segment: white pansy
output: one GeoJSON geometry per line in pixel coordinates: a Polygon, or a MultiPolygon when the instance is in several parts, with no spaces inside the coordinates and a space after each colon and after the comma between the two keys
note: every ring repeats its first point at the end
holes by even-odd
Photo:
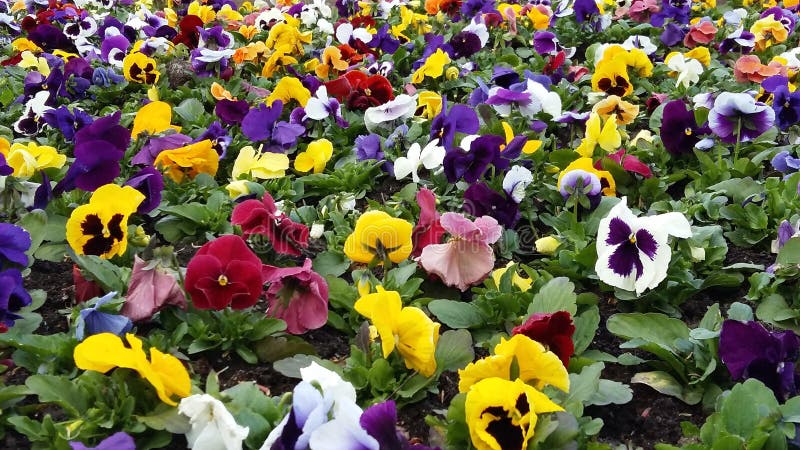
{"type": "Polygon", "coordinates": [[[441,166],[446,153],[445,147],[439,146],[439,139],[434,139],[423,148],[417,143],[412,144],[409,149],[406,157],[400,157],[395,160],[394,167],[395,178],[398,180],[402,179],[411,174],[414,182],[419,183],[420,179],[417,172],[420,166],[424,166],[427,170],[432,170],[441,166]]]}
{"type": "Polygon", "coordinates": [[[186,434],[189,449],[197,450],[241,450],[243,441],[249,433],[249,428],[238,425],[233,417],[222,402],[207,394],[196,394],[181,400],[178,409],[180,413],[188,417],[192,428],[186,434]]]}

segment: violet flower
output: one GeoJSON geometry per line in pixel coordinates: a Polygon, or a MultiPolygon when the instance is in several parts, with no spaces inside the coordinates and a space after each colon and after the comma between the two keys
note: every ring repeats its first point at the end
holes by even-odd
{"type": "Polygon", "coordinates": [[[277,100],[269,106],[262,102],[258,105],[250,109],[242,121],[241,125],[243,134],[249,139],[256,142],[267,140],[271,137],[271,132],[282,112],[283,106],[283,101],[277,100]]]}
{"type": "Polygon", "coordinates": [[[384,402],[373,405],[364,410],[359,420],[361,427],[373,438],[378,442],[380,450],[433,450],[422,444],[409,444],[408,439],[401,431],[397,429],[397,411],[395,402],[392,399],[384,402]]]}
{"type": "Polygon", "coordinates": [[[22,317],[14,312],[23,307],[30,305],[32,300],[29,294],[23,286],[23,280],[21,272],[17,269],[11,269],[0,271],[0,323],[8,327],[13,326],[16,319],[20,319],[22,317]]]}
{"type": "Polygon", "coordinates": [[[771,332],[755,321],[743,322],[732,320],[725,320],[722,325],[719,341],[719,356],[728,369],[733,379],[738,381],[753,378],[760,380],[774,392],[779,401],[783,402],[797,393],[798,378],[795,372],[795,365],[800,347],[800,338],[792,331],[771,332]]]}
{"type": "Polygon", "coordinates": [[[541,55],[545,55],[553,53],[558,49],[558,39],[554,33],[546,31],[541,31],[534,34],[533,42],[534,50],[541,55]]]}
{"type": "Polygon", "coordinates": [[[691,0],[662,0],[662,5],[661,10],[652,16],[650,22],[652,26],[661,28],[663,26],[667,19],[672,19],[676,22],[682,24],[688,24],[691,4],[691,0]]]}
{"type": "Polygon", "coordinates": [[[772,127],[775,117],[775,112],[762,102],[756,102],[752,96],[746,93],[737,93],[723,92],[715,99],[713,108],[709,112],[708,120],[710,129],[725,143],[735,143],[737,139],[741,142],[747,142],[756,138],[772,127]]]}
{"type": "Polygon", "coordinates": [[[394,54],[400,46],[400,41],[392,36],[389,32],[389,24],[384,24],[373,36],[371,41],[366,45],[369,47],[375,49],[380,49],[385,54],[394,54]]]}
{"type": "Polygon", "coordinates": [[[691,154],[696,144],[700,141],[702,136],[710,133],[712,131],[706,126],[698,126],[693,111],[687,110],[686,105],[683,100],[674,100],[665,105],[663,110],[662,121],[660,132],[661,139],[666,150],[673,156],[691,154]]]}
{"type": "Polygon", "coordinates": [[[518,203],[512,198],[505,193],[501,194],[493,190],[483,182],[472,184],[464,193],[464,201],[463,208],[465,212],[473,216],[482,216],[487,215],[493,217],[501,224],[507,228],[513,228],[516,224],[521,216],[518,203]]]}
{"type": "Polygon", "coordinates": [[[88,447],[80,442],[74,441],[68,442],[72,450],[136,450],[135,442],[131,436],[124,432],[118,432],[101,441],[96,447],[88,447]]]}
{"type": "Polygon", "coordinates": [[[101,59],[106,62],[120,69],[123,67],[123,61],[128,52],[130,46],[130,42],[124,35],[118,34],[120,35],[106,36],[101,45],[101,59]]]}
{"type": "Polygon", "coordinates": [[[477,115],[473,109],[465,105],[456,104],[451,107],[448,112],[446,97],[442,97],[442,111],[432,120],[431,125],[430,140],[438,138],[443,146],[448,150],[452,147],[456,132],[471,134],[477,133],[479,126],[479,121],[477,115]]]}
{"type": "Polygon", "coordinates": [[[480,38],[474,33],[466,31],[459,32],[451,38],[450,43],[453,49],[454,57],[459,58],[463,57],[468,58],[482,49],[480,38]]]}
{"type": "Polygon", "coordinates": [[[773,168],[787,176],[791,174],[800,170],[800,159],[793,156],[787,151],[784,150],[775,155],[771,161],[773,168]]]}
{"type": "Polygon", "coordinates": [[[13,168],[8,165],[4,155],[0,152],[0,176],[7,176],[12,174],[14,170],[13,168]]]}
{"type": "Polygon", "coordinates": [[[215,107],[215,114],[227,125],[236,125],[240,124],[249,112],[249,103],[245,100],[230,100],[224,99],[219,101],[218,101],[215,107]]]}
{"type": "Polygon", "coordinates": [[[682,42],[686,33],[685,29],[679,25],[673,22],[670,22],[663,26],[663,30],[660,36],[660,40],[668,47],[672,47],[682,42]]]}
{"type": "Polygon", "coordinates": [[[60,131],[66,141],[72,142],[76,132],[94,121],[93,117],[77,107],[71,110],[66,106],[59,106],[58,108],[47,110],[42,116],[43,120],[51,127],[60,131]]]}
{"type": "Polygon", "coordinates": [[[497,158],[500,151],[500,146],[506,143],[503,137],[492,135],[486,135],[478,137],[470,142],[470,150],[466,151],[460,148],[451,148],[447,153],[443,161],[444,171],[447,178],[450,183],[454,183],[463,178],[467,183],[473,183],[480,179],[487,170],[489,165],[497,158]]]}
{"type": "Polygon", "coordinates": [[[228,131],[217,121],[215,121],[209,125],[207,129],[191,142],[196,143],[207,139],[212,141],[212,146],[219,156],[220,160],[224,158],[226,155],[227,150],[232,141],[232,137],[228,135],[228,131]]]}
{"type": "Polygon", "coordinates": [[[96,334],[103,333],[111,333],[119,336],[131,330],[133,326],[132,322],[129,318],[122,315],[102,312],[99,308],[113,299],[118,293],[112,291],[97,300],[94,305],[81,310],[76,323],[76,337],[80,342],[86,337],[96,334]]]}
{"type": "MultiPolygon", "coordinates": [[[[510,86],[519,82],[520,78],[519,74],[511,68],[499,66],[494,68],[491,80],[490,81],[498,86],[505,88],[509,88],[510,86]]],[[[487,90],[488,93],[488,87],[487,90]]]]}
{"type": "Polygon", "coordinates": [[[163,174],[152,166],[147,166],[129,178],[124,185],[131,186],[145,195],[145,199],[138,207],[136,212],[143,215],[152,211],[160,205],[162,198],[162,192],[164,188],[163,174]]]}
{"type": "Polygon", "coordinates": [[[773,94],[772,108],[775,113],[775,122],[779,129],[783,131],[800,121],[800,92],[790,92],[788,85],[788,77],[777,75],[767,78],[762,82],[762,86],[765,91],[773,94]]]}
{"type": "Polygon", "coordinates": [[[742,27],[740,27],[730,34],[720,42],[719,49],[720,54],[726,54],[732,51],[737,51],[742,54],[749,54],[755,46],[755,35],[751,32],[746,30],[742,27]]]}
{"type": "Polygon", "coordinates": [[[383,160],[385,157],[384,153],[381,148],[380,136],[376,134],[369,134],[367,135],[361,135],[355,138],[355,152],[356,156],[359,161],[370,160],[383,160]]]}
{"type": "Polygon", "coordinates": [[[28,263],[28,258],[25,252],[31,247],[31,238],[29,233],[23,228],[10,223],[0,222],[0,268],[13,264],[25,267],[28,263]]]}
{"type": "Polygon", "coordinates": [[[191,137],[178,133],[175,133],[157,137],[151,137],[147,142],[131,160],[131,164],[144,165],[153,165],[157,157],[162,151],[167,150],[176,149],[187,145],[193,141],[191,137]]]}

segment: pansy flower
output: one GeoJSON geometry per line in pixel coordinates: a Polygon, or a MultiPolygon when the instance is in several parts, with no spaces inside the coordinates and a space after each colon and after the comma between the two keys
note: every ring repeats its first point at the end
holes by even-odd
{"type": "Polygon", "coordinates": [[[598,145],[607,152],[616,151],[621,144],[621,135],[618,129],[616,115],[610,114],[601,128],[601,120],[599,114],[592,112],[586,123],[586,130],[585,135],[579,146],[574,150],[583,157],[592,157],[598,145]]]}
{"type": "Polygon", "coordinates": [[[78,341],[82,341],[86,337],[101,333],[111,333],[119,336],[130,331],[133,325],[132,321],[124,315],[107,313],[100,310],[102,306],[115,298],[118,292],[111,292],[97,299],[93,305],[85,308],[80,311],[76,324],[76,337],[78,341]]]}
{"type": "Polygon", "coordinates": [[[285,172],[289,167],[289,160],[288,156],[282,153],[263,152],[257,151],[251,146],[244,146],[239,152],[233,166],[231,175],[234,180],[240,179],[243,175],[247,175],[253,178],[260,179],[270,179],[285,177],[285,172]]]}
{"type": "Polygon", "coordinates": [[[512,228],[516,225],[521,215],[518,202],[505,192],[499,193],[495,191],[484,182],[478,182],[471,185],[464,193],[464,201],[463,208],[466,213],[478,217],[486,215],[494,218],[505,227],[512,228]]]}
{"type": "Polygon", "coordinates": [[[145,132],[149,134],[156,134],[171,130],[179,132],[182,128],[171,124],[172,118],[172,107],[168,103],[161,101],[153,101],[141,107],[134,117],[133,126],[131,132],[132,137],[137,137],[140,133],[145,132]]]}
{"type": "Polygon", "coordinates": [[[512,331],[512,335],[522,334],[544,345],[558,356],[565,367],[569,367],[569,359],[574,352],[573,334],[575,330],[571,315],[565,311],[558,311],[554,313],[537,313],[533,314],[522,324],[515,327],[512,331]]]}
{"type": "Polygon", "coordinates": [[[717,96],[708,116],[709,127],[724,143],[747,142],[753,140],[764,133],[773,125],[775,117],[775,111],[765,104],[757,101],[747,93],[739,93],[723,92],[717,96]]]}
{"type": "Polygon", "coordinates": [[[211,140],[208,139],[194,143],[176,149],[166,150],[162,151],[154,161],[154,166],[164,171],[165,175],[169,177],[176,182],[179,183],[187,178],[194,179],[198,174],[203,173],[211,175],[215,175],[219,165],[219,154],[214,150],[211,140]]]}
{"type": "Polygon", "coordinates": [[[600,280],[609,285],[630,291],[635,291],[638,295],[648,289],[653,289],[666,278],[671,255],[671,250],[668,244],[669,236],[688,238],[693,235],[689,222],[682,213],[674,212],[644,217],[636,217],[627,206],[627,198],[623,197],[600,222],[597,237],[597,259],[595,270],[600,280]]]}
{"type": "Polygon", "coordinates": [[[309,232],[307,225],[293,222],[290,217],[278,209],[271,195],[266,191],[261,200],[249,199],[237,205],[232,212],[231,219],[231,224],[241,226],[243,236],[247,238],[252,235],[260,235],[268,238],[277,253],[300,257],[302,248],[307,248],[309,232]]]}
{"type": "Polygon", "coordinates": [[[403,307],[401,297],[397,291],[386,291],[378,285],[377,292],[363,296],[354,305],[355,310],[370,320],[376,328],[381,341],[381,346],[384,358],[388,358],[391,353],[396,349],[403,358],[407,368],[415,370],[427,377],[432,376],[436,370],[435,350],[439,337],[440,324],[432,321],[421,309],[414,307],[403,307]]]}
{"type": "Polygon", "coordinates": [[[203,245],[189,262],[185,277],[185,288],[196,308],[222,310],[229,306],[234,309],[243,309],[254,305],[260,296],[263,288],[262,265],[261,260],[250,249],[241,237],[234,235],[224,235],[203,245]]]}
{"type": "Polygon", "coordinates": [[[117,432],[103,440],[95,447],[88,447],[82,443],[77,441],[70,441],[69,444],[72,450],[136,450],[135,440],[128,434],[124,432],[117,432]]]}
{"type": "Polygon", "coordinates": [[[463,291],[486,278],[494,266],[495,256],[490,245],[496,242],[502,234],[502,228],[495,219],[489,216],[480,217],[472,221],[457,213],[447,212],[441,216],[440,221],[441,227],[450,234],[451,238],[444,244],[430,244],[424,247],[418,259],[423,268],[430,274],[436,274],[447,286],[454,286],[463,291]]]}
{"type": "Polygon", "coordinates": [[[32,300],[30,295],[24,287],[22,274],[19,269],[14,268],[0,271],[0,332],[13,326],[16,320],[22,317],[16,313],[21,308],[31,304],[32,300]]]}
{"type": "Polygon", "coordinates": [[[24,228],[10,223],[0,222],[0,268],[6,267],[12,264],[24,267],[28,265],[28,257],[26,254],[31,245],[31,236],[24,228]]]}
{"type": "Polygon", "coordinates": [[[344,245],[344,253],[353,261],[367,264],[374,263],[383,263],[386,259],[398,264],[409,257],[413,248],[412,237],[413,225],[405,220],[392,217],[384,211],[368,211],[358,218],[354,231],[347,238],[344,245]]]}
{"type": "Polygon", "coordinates": [[[44,145],[40,145],[35,142],[28,142],[26,143],[16,142],[8,146],[0,144],[0,152],[5,158],[5,163],[13,169],[13,176],[21,178],[30,178],[43,169],[52,168],[60,168],[66,163],[66,155],[60,154],[55,147],[44,145]]]}
{"type": "Polygon", "coordinates": [[[445,148],[438,145],[438,139],[433,139],[423,148],[417,143],[412,144],[408,151],[407,156],[403,156],[396,159],[394,163],[394,174],[396,179],[400,180],[411,174],[413,182],[419,183],[420,179],[417,171],[421,166],[428,170],[433,171],[441,166],[446,153],[445,148]]]}
{"type": "Polygon", "coordinates": [[[187,304],[185,295],[174,275],[167,273],[160,265],[140,259],[136,254],[125,300],[120,313],[133,321],[140,321],[149,320],[157,312],[170,305],[185,309],[187,304]]]}
{"type": "Polygon", "coordinates": [[[333,144],[327,139],[322,138],[314,141],[309,144],[305,151],[299,153],[294,162],[294,169],[300,172],[306,172],[313,171],[313,173],[322,173],[333,154],[333,144]]]}
{"type": "Polygon", "coordinates": [[[264,283],[270,284],[265,293],[269,307],[267,311],[268,316],[283,319],[286,323],[288,332],[294,334],[302,334],[309,330],[320,328],[328,321],[328,285],[324,278],[311,269],[312,263],[311,259],[306,258],[302,267],[276,267],[268,265],[263,266],[264,283]]]}
{"type": "Polygon", "coordinates": [[[127,247],[127,228],[128,218],[135,212],[145,196],[131,186],[120,187],[109,183],[97,189],[92,195],[88,204],[77,207],[71,214],[66,224],[66,238],[71,248],[79,255],[93,255],[106,258],[124,254],[127,247]]]}
{"type": "Polygon", "coordinates": [[[710,134],[711,130],[706,125],[700,126],[697,123],[693,111],[687,109],[686,103],[682,100],[673,100],[666,104],[663,110],[660,132],[661,139],[665,149],[673,156],[690,154],[703,135],[710,134]]]}
{"type": "Polygon", "coordinates": [[[139,83],[152,85],[158,82],[160,76],[160,72],[157,68],[156,61],[152,58],[139,51],[135,51],[128,54],[123,61],[123,74],[128,81],[139,83]]]}
{"type": "Polygon", "coordinates": [[[178,407],[178,413],[188,417],[191,428],[186,433],[188,447],[197,450],[215,449],[224,450],[238,450],[242,449],[242,443],[249,433],[249,428],[239,425],[231,413],[221,401],[208,394],[196,394],[182,399],[178,407]]]}
{"type": "Polygon", "coordinates": [[[465,105],[457,104],[448,109],[446,98],[443,97],[441,112],[432,120],[431,124],[430,139],[438,138],[442,146],[449,150],[452,146],[457,132],[468,134],[478,133],[479,123],[475,110],[465,105]]]}
{"type": "Polygon", "coordinates": [[[328,92],[340,101],[345,103],[348,109],[353,110],[365,110],[370,107],[378,106],[394,99],[393,89],[390,82],[383,75],[377,74],[369,75],[357,70],[351,70],[338,78],[324,83],[328,92]]]}

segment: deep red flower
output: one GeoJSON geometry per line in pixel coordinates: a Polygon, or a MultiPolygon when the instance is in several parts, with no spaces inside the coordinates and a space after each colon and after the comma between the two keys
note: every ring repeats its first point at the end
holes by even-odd
{"type": "Polygon", "coordinates": [[[570,314],[565,311],[560,311],[553,313],[538,313],[531,315],[525,323],[513,329],[512,335],[523,334],[528,337],[539,342],[547,347],[560,358],[566,368],[569,364],[569,358],[574,354],[574,344],[572,338],[575,328],[570,314]]]}
{"type": "Polygon", "coordinates": [[[190,49],[194,49],[198,46],[200,34],[198,27],[202,28],[204,24],[202,20],[198,16],[192,15],[187,15],[182,18],[178,24],[180,31],[173,39],[173,43],[177,45],[182,43],[190,49]]]}
{"type": "Polygon", "coordinates": [[[338,46],[341,53],[341,59],[348,62],[351,66],[359,63],[363,61],[364,55],[358,52],[354,48],[347,44],[343,44],[338,46]]]}
{"type": "Polygon", "coordinates": [[[278,253],[296,256],[302,255],[300,249],[308,246],[309,229],[306,225],[293,222],[289,217],[278,210],[273,199],[269,193],[265,193],[262,201],[251,199],[238,204],[232,212],[231,221],[232,225],[240,225],[245,238],[255,234],[266,236],[278,253]]]}
{"type": "Polygon", "coordinates": [[[327,89],[329,94],[335,97],[341,102],[346,102],[348,108],[352,110],[365,110],[370,107],[378,106],[388,102],[394,99],[391,83],[383,76],[378,74],[369,76],[362,72],[355,70],[346,73],[334,80],[329,81],[325,83],[327,89]]]}
{"type": "MultiPolygon", "coordinates": [[[[638,174],[645,178],[649,178],[652,177],[652,172],[650,168],[636,157],[631,155],[626,155],[626,149],[621,149],[616,152],[609,154],[606,157],[614,161],[626,171],[638,174]]],[[[599,170],[604,170],[602,166],[602,160],[598,160],[595,164],[595,168],[599,170]]]]}
{"type": "Polygon", "coordinates": [[[73,281],[75,288],[75,297],[76,303],[82,303],[90,299],[104,295],[105,293],[101,287],[96,282],[88,280],[83,276],[80,269],[77,265],[73,265],[73,269],[72,273],[73,277],[73,281]]]}
{"type": "Polygon", "coordinates": [[[185,278],[185,287],[190,296],[195,307],[202,309],[211,309],[220,310],[230,306],[235,309],[242,309],[255,305],[263,290],[262,262],[249,248],[243,239],[236,235],[225,235],[203,245],[189,262],[185,278]]]}
{"type": "Polygon", "coordinates": [[[417,202],[421,209],[419,219],[412,233],[412,238],[414,246],[411,256],[416,257],[420,256],[424,248],[431,244],[440,244],[445,231],[440,222],[440,216],[436,210],[434,193],[428,189],[422,188],[417,194],[416,198],[417,202]]]}

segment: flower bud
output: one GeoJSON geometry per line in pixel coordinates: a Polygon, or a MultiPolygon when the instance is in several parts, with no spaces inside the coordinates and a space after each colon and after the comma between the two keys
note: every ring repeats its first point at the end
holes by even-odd
{"type": "Polygon", "coordinates": [[[558,247],[560,246],[560,241],[556,237],[552,236],[546,236],[535,241],[535,246],[538,253],[549,255],[553,255],[558,247]]]}

